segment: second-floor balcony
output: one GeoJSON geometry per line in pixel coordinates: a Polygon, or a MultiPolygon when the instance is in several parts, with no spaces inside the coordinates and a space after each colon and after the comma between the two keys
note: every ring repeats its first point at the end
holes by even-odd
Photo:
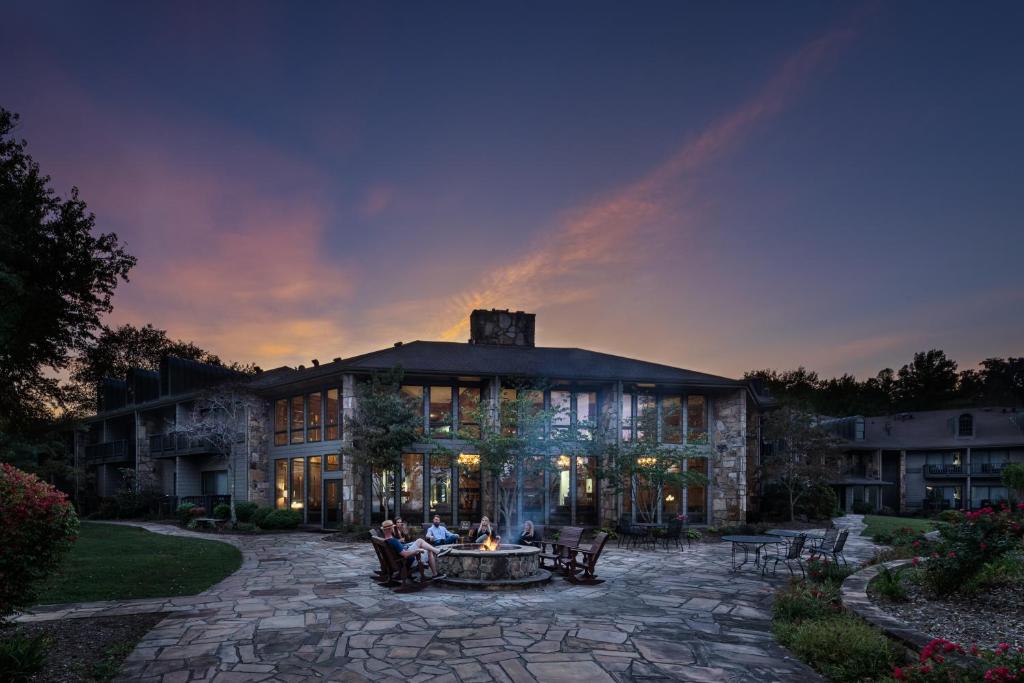
{"type": "Polygon", "coordinates": [[[93,444],[89,444],[85,446],[85,458],[87,462],[94,464],[110,462],[122,462],[130,460],[134,455],[134,444],[131,440],[125,439],[119,439],[93,444]]]}
{"type": "Polygon", "coordinates": [[[184,434],[157,434],[149,437],[149,448],[151,456],[162,457],[208,452],[210,447],[204,442],[184,434]]]}
{"type": "Polygon", "coordinates": [[[1011,463],[1005,462],[974,462],[971,466],[971,472],[972,476],[984,476],[1001,477],[1004,468],[1011,463]]]}
{"type": "Polygon", "coordinates": [[[957,464],[926,464],[923,469],[925,476],[932,477],[962,477],[966,475],[966,469],[963,465],[957,464]]]}

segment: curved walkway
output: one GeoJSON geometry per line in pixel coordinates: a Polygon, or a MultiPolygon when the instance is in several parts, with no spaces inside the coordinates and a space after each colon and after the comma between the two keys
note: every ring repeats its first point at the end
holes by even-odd
{"type": "MultiPolygon", "coordinates": [[[[434,586],[415,594],[397,595],[377,585],[368,577],[377,562],[369,545],[330,543],[311,533],[257,536],[218,536],[243,550],[244,564],[238,572],[196,597],[58,607],[49,611],[49,618],[159,610],[172,612],[128,655],[120,680],[162,683],[253,681],[489,681],[538,682],[579,681],[812,681],[821,679],[774,643],[770,633],[771,594],[782,579],[764,580],[752,572],[731,573],[728,544],[702,544],[684,552],[605,549],[598,572],[607,582],[596,586],[574,586],[556,578],[544,588],[504,593],[478,593],[434,586]]],[[[868,556],[871,545],[859,539],[860,518],[836,520],[851,528],[852,556],[868,556]]],[[[150,531],[174,535],[211,537],[163,525],[142,523],[150,531]]],[[[40,612],[22,619],[48,618],[40,612]]]]}

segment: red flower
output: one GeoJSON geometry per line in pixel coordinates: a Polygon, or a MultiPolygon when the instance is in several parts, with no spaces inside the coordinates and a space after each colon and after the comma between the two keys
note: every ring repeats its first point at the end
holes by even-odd
{"type": "Polygon", "coordinates": [[[982,542],[981,541],[979,548],[984,551],[988,547],[986,543],[982,542]]]}
{"type": "Polygon", "coordinates": [[[955,552],[951,551],[948,553],[948,557],[951,558],[955,558],[956,556],[955,552]]]}
{"type": "Polygon", "coordinates": [[[916,557],[913,557],[911,562],[914,567],[918,566],[920,562],[920,558],[915,556],[916,557]]]}

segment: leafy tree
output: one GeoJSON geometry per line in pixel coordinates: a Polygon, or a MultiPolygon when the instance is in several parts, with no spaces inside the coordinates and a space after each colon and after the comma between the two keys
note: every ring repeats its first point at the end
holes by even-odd
{"type": "Polygon", "coordinates": [[[170,339],[165,330],[155,328],[150,324],[141,327],[125,324],[115,328],[103,327],[100,335],[88,343],[85,349],[72,360],[70,382],[68,388],[68,403],[79,412],[87,412],[95,409],[95,389],[104,377],[123,378],[128,370],[134,368],[157,371],[162,357],[168,355],[225,367],[248,373],[256,369],[253,364],[225,363],[217,356],[188,341],[170,339]]]}
{"type": "Polygon", "coordinates": [[[262,410],[261,403],[244,384],[227,382],[207,390],[196,400],[189,422],[176,427],[175,433],[183,434],[195,441],[210,446],[211,450],[225,459],[227,475],[231,493],[230,502],[230,517],[233,528],[238,523],[235,509],[238,471],[237,462],[239,453],[246,455],[246,439],[250,415],[262,410]]]}
{"type": "Polygon", "coordinates": [[[763,439],[772,446],[764,453],[762,464],[763,481],[777,483],[786,494],[790,521],[794,521],[797,504],[817,486],[827,484],[828,480],[837,474],[840,454],[838,441],[835,436],[820,425],[815,415],[806,410],[790,406],[785,406],[766,415],[763,426],[763,439]]]}
{"type": "Polygon", "coordinates": [[[1002,472],[1002,483],[1009,489],[1015,491],[1018,496],[1024,497],[1024,463],[1011,463],[1004,468],[1002,472]]]}
{"type": "Polygon", "coordinates": [[[899,402],[905,410],[933,410],[943,407],[956,397],[958,384],[957,363],[946,357],[943,351],[934,349],[929,351],[915,353],[913,361],[909,364],[902,366],[898,373],[896,386],[899,402]]]}
{"type": "Polygon", "coordinates": [[[794,370],[778,371],[769,369],[750,371],[745,374],[746,379],[759,379],[768,391],[774,396],[799,405],[810,405],[814,403],[817,397],[820,381],[816,372],[807,370],[802,366],[794,370]]]}
{"type": "Polygon", "coordinates": [[[1024,357],[1011,357],[1006,359],[998,358],[989,358],[981,362],[982,369],[979,374],[981,378],[983,388],[982,392],[984,401],[990,404],[1024,405],[1024,357]]]}
{"type": "Polygon", "coordinates": [[[423,425],[422,415],[401,398],[400,389],[404,373],[399,366],[387,372],[373,374],[368,382],[359,384],[356,389],[357,399],[357,408],[346,427],[352,437],[351,446],[347,447],[346,454],[357,463],[370,471],[375,494],[378,498],[385,516],[389,516],[391,497],[387,481],[400,465],[403,450],[419,440],[423,425]]]}
{"type": "Polygon", "coordinates": [[[66,369],[72,354],[86,348],[100,325],[100,316],[110,311],[113,292],[137,261],[123,249],[115,233],[94,234],[95,220],[73,187],[67,200],[58,197],[34,160],[25,152],[27,143],[12,138],[18,116],[0,108],[0,302],[0,428],[0,453],[9,453],[15,443],[23,443],[37,421],[47,419],[52,408],[63,403],[59,382],[52,371],[66,369]]]}

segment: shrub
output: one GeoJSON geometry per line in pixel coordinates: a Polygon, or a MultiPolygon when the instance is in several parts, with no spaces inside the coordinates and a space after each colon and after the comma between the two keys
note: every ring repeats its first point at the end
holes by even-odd
{"type": "Polygon", "coordinates": [[[886,637],[859,619],[850,615],[841,614],[821,619],[806,621],[790,628],[776,631],[781,643],[791,650],[801,659],[835,683],[854,683],[862,681],[882,679],[891,671],[896,660],[896,652],[886,637]]]}
{"type": "Polygon", "coordinates": [[[0,469],[0,622],[12,613],[33,603],[39,582],[51,576],[76,537],[79,527],[78,519],[65,495],[36,477],[7,464],[1,464],[0,469]]]}
{"type": "Polygon", "coordinates": [[[16,633],[0,641],[0,680],[5,682],[18,683],[32,680],[34,674],[40,671],[45,666],[47,651],[51,642],[44,636],[29,637],[16,633]]]}
{"type": "Polygon", "coordinates": [[[907,597],[906,590],[903,585],[900,570],[892,571],[888,567],[882,566],[880,571],[876,578],[873,580],[872,585],[880,596],[890,601],[897,602],[906,601],[907,597]]]}
{"type": "Polygon", "coordinates": [[[940,525],[940,533],[943,539],[939,548],[930,554],[930,558],[923,566],[922,583],[932,594],[945,596],[968,584],[985,565],[998,559],[1017,547],[1024,532],[1021,522],[1017,519],[1020,515],[1006,507],[999,511],[988,508],[964,514],[961,523],[940,525]]]}
{"type": "Polygon", "coordinates": [[[236,503],[235,506],[236,517],[239,522],[245,523],[252,522],[253,515],[258,508],[259,507],[257,503],[250,501],[242,501],[236,503]]]}
{"type": "Polygon", "coordinates": [[[969,591],[987,590],[1007,586],[1013,586],[1024,583],[1024,555],[1013,553],[984,564],[966,587],[969,591]]]}
{"type": "Polygon", "coordinates": [[[258,507],[251,515],[250,521],[258,527],[262,527],[265,519],[274,509],[267,507],[258,507]]]}
{"type": "MultiPolygon", "coordinates": [[[[832,488],[826,485],[815,485],[806,492],[796,503],[794,512],[798,516],[804,516],[810,519],[828,519],[835,515],[839,503],[837,495],[832,488]]],[[[765,517],[771,519],[789,519],[788,494],[785,488],[777,484],[766,486],[764,495],[762,499],[763,503],[762,512],[765,517]]]]}
{"type": "Polygon", "coordinates": [[[969,654],[980,659],[985,663],[976,671],[968,671],[958,666],[969,661],[962,658],[969,653],[962,645],[943,639],[933,639],[921,651],[917,664],[894,668],[891,675],[898,681],[917,683],[966,683],[979,680],[997,682],[1019,681],[1024,670],[1024,648],[1013,648],[1005,642],[990,650],[982,650],[972,644],[969,654]]]}
{"type": "Polygon", "coordinates": [[[875,512],[875,506],[866,501],[855,501],[851,507],[853,514],[870,514],[875,512]]]}
{"type": "MultiPolygon", "coordinates": [[[[245,522],[240,522],[236,525],[235,530],[241,532],[251,532],[256,530],[256,526],[254,524],[245,522]]],[[[236,514],[237,516],[237,509],[236,514]]]]}
{"type": "Polygon", "coordinates": [[[963,514],[958,510],[950,509],[941,511],[937,516],[938,520],[945,523],[954,524],[959,523],[963,521],[963,514]]]}
{"type": "Polygon", "coordinates": [[[301,523],[302,517],[298,512],[287,510],[273,510],[266,515],[260,525],[264,529],[268,530],[281,529],[294,529],[301,523]]]}
{"type": "Polygon", "coordinates": [[[821,619],[836,614],[839,609],[838,600],[838,591],[825,590],[802,583],[793,583],[787,588],[776,593],[773,605],[773,618],[778,622],[798,623],[803,621],[821,619]]]}
{"type": "Polygon", "coordinates": [[[685,532],[686,538],[692,541],[700,541],[702,537],[701,533],[698,529],[692,528],[688,528],[685,532]]]}
{"type": "Polygon", "coordinates": [[[229,504],[222,503],[217,505],[213,508],[213,516],[218,519],[229,519],[231,515],[231,509],[229,504]]]}
{"type": "Polygon", "coordinates": [[[807,562],[807,576],[812,582],[819,583],[824,583],[841,584],[844,579],[856,571],[856,568],[846,565],[842,565],[835,562],[831,562],[827,557],[820,556],[807,562]]]}
{"type": "Polygon", "coordinates": [[[191,511],[197,507],[195,504],[186,502],[179,505],[176,510],[176,515],[181,525],[187,525],[191,518],[192,518],[191,511]]]}

